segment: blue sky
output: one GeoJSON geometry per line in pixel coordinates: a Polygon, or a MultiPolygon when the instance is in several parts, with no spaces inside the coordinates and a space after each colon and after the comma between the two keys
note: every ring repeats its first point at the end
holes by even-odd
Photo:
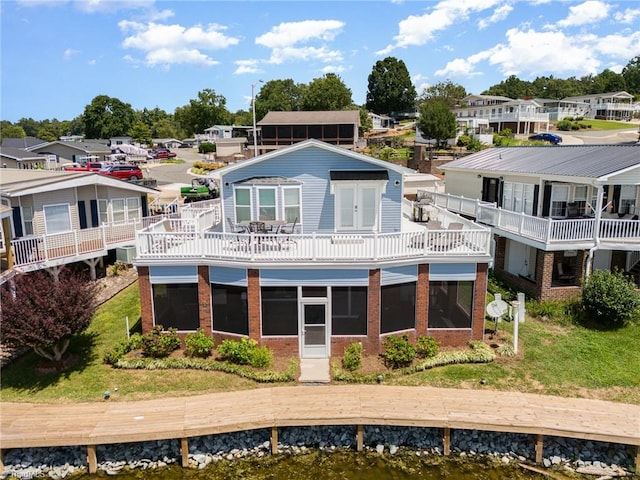
{"type": "Polygon", "coordinates": [[[170,113],[197,97],[198,92],[208,87],[226,98],[228,110],[250,109],[252,85],[259,91],[261,81],[290,78],[304,84],[329,72],[337,73],[351,90],[354,102],[362,105],[366,101],[367,79],[376,61],[392,56],[404,61],[419,94],[427,86],[448,80],[461,85],[470,93],[479,93],[513,74],[526,81],[548,74],[558,78],[599,73],[606,68],[619,72],[634,57],[640,54],[640,1],[565,0],[463,0],[419,1],[415,0],[305,1],[242,1],[58,0],[1,0],[1,78],[0,119],[15,122],[21,118],[69,120],[79,115],[96,95],[109,95],[140,109],[158,107],[170,113]]]}

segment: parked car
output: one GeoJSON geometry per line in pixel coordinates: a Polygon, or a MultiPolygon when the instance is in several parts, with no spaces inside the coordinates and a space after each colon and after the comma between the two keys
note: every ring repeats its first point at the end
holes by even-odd
{"type": "Polygon", "coordinates": [[[108,165],[103,162],[87,162],[87,163],[80,165],[76,163],[69,165],[64,166],[63,169],[66,171],[79,171],[92,172],[96,172],[108,165]]]}
{"type": "Polygon", "coordinates": [[[562,137],[559,136],[555,134],[549,133],[539,133],[537,134],[531,135],[527,138],[530,140],[546,141],[556,145],[562,142],[562,137]]]}
{"type": "Polygon", "coordinates": [[[176,153],[172,152],[167,148],[160,148],[152,150],[149,152],[148,159],[150,154],[150,159],[159,159],[174,158],[177,156],[176,153]]]}
{"type": "Polygon", "coordinates": [[[137,180],[143,178],[143,173],[140,168],[136,165],[118,164],[120,165],[113,165],[105,166],[97,172],[102,175],[112,176],[119,179],[128,180],[137,180]]]}

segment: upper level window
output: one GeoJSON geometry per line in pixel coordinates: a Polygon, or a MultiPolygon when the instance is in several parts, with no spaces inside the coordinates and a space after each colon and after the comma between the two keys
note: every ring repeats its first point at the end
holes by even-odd
{"type": "Polygon", "coordinates": [[[636,199],[636,186],[632,185],[622,185],[620,192],[620,200],[618,212],[622,214],[631,214],[635,213],[636,199]]]}
{"type": "Polygon", "coordinates": [[[551,202],[550,217],[565,217],[566,215],[569,190],[569,185],[554,185],[552,189],[551,202]]]}
{"type": "Polygon", "coordinates": [[[258,188],[258,208],[259,216],[258,220],[263,221],[271,221],[276,220],[276,189],[272,187],[270,188],[258,188]]]}
{"type": "Polygon", "coordinates": [[[64,232],[68,232],[72,230],[71,226],[70,209],[69,204],[60,204],[56,205],[45,205],[44,208],[45,226],[47,234],[59,233],[64,232]]]}
{"type": "Polygon", "coordinates": [[[502,207],[507,210],[518,212],[523,212],[529,215],[533,215],[533,199],[535,186],[532,184],[519,183],[513,182],[504,182],[503,187],[503,198],[502,207]]]}
{"type": "Polygon", "coordinates": [[[300,221],[301,217],[300,212],[300,189],[297,187],[289,187],[287,188],[283,188],[284,212],[284,221],[291,223],[296,220],[300,221]]]}
{"type": "Polygon", "coordinates": [[[33,230],[33,206],[22,206],[22,214],[24,226],[24,235],[33,235],[34,231],[33,230]]]}
{"type": "Polygon", "coordinates": [[[251,190],[248,188],[236,188],[234,192],[235,198],[235,206],[236,222],[251,221],[251,190]]]}

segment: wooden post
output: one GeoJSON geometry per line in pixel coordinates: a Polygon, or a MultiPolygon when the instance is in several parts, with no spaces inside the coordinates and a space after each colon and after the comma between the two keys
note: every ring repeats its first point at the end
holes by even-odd
{"type": "Polygon", "coordinates": [[[359,423],[356,427],[356,444],[357,450],[358,452],[362,452],[364,447],[364,426],[360,424],[359,423]]]}
{"type": "MultiPolygon", "coordinates": [[[[640,472],[640,445],[636,445],[635,448],[635,470],[636,472],[640,472]]],[[[0,460],[0,467],[1,465],[1,458],[0,460]]]]}
{"type": "Polygon", "coordinates": [[[97,474],[97,462],[96,445],[88,445],[87,448],[88,470],[90,474],[97,474]]]}
{"type": "Polygon", "coordinates": [[[538,433],[535,437],[535,462],[538,464],[542,464],[543,460],[543,435],[538,433]]]}
{"type": "Polygon", "coordinates": [[[181,438],[181,459],[182,467],[186,469],[189,465],[189,455],[188,438],[181,438]]]}
{"type": "Polygon", "coordinates": [[[271,431],[271,451],[274,456],[278,453],[278,431],[277,426],[272,426],[271,431]]]}
{"type": "Polygon", "coordinates": [[[451,448],[450,441],[450,427],[445,427],[443,430],[443,452],[445,456],[451,455],[450,454],[450,446],[451,448]]]}

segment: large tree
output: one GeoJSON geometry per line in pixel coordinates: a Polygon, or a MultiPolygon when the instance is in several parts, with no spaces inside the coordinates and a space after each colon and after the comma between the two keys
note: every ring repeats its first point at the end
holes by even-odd
{"type": "Polygon", "coordinates": [[[30,347],[38,354],[52,361],[59,362],[66,351],[72,336],[85,330],[89,325],[96,309],[96,284],[66,270],[62,270],[56,282],[47,272],[40,271],[15,277],[15,288],[11,287],[9,281],[0,287],[0,310],[2,329],[1,334],[2,342],[15,347],[30,347]]]}
{"type": "Polygon", "coordinates": [[[256,108],[256,121],[260,121],[269,111],[296,111],[300,110],[302,96],[307,86],[301,84],[297,84],[291,79],[286,79],[282,80],[272,80],[265,83],[260,89],[255,98],[256,108]]]}
{"type": "Polygon", "coordinates": [[[334,73],[327,73],[323,77],[312,80],[303,92],[301,102],[301,110],[308,111],[325,111],[344,110],[350,108],[353,103],[351,90],[347,87],[339,76],[334,73]]]}
{"type": "Polygon", "coordinates": [[[388,57],[375,63],[371,73],[368,77],[368,90],[366,96],[366,108],[370,111],[379,114],[390,114],[394,112],[402,112],[410,110],[415,107],[416,95],[416,91],[404,62],[394,57],[388,57]]]}
{"type": "Polygon", "coordinates": [[[640,96],[640,56],[636,56],[628,62],[628,63],[623,69],[621,73],[624,79],[626,84],[627,92],[632,94],[636,96],[636,97],[640,96]]]}
{"type": "Polygon", "coordinates": [[[197,133],[204,133],[204,130],[214,125],[223,125],[231,123],[232,117],[231,113],[226,109],[226,97],[219,95],[212,89],[205,89],[197,93],[197,99],[191,99],[188,105],[177,108],[174,113],[174,117],[179,126],[189,137],[197,133]]]}
{"type": "Polygon", "coordinates": [[[448,139],[455,137],[457,132],[457,123],[456,118],[445,101],[439,99],[424,102],[420,108],[420,117],[418,121],[418,127],[422,133],[423,138],[435,140],[438,147],[448,139]]]}
{"type": "Polygon", "coordinates": [[[133,124],[135,116],[135,112],[130,104],[122,102],[121,100],[104,95],[99,95],[94,98],[90,104],[85,107],[83,115],[84,125],[85,129],[84,133],[86,138],[105,139],[115,136],[120,136],[128,134],[133,124]]]}
{"type": "Polygon", "coordinates": [[[14,125],[7,121],[3,121],[0,125],[0,139],[9,138],[24,138],[27,136],[25,131],[23,127],[19,125],[14,125]]]}
{"type": "Polygon", "coordinates": [[[449,80],[444,81],[446,82],[439,82],[424,89],[420,99],[420,103],[433,100],[439,100],[444,101],[450,108],[454,108],[457,105],[459,105],[462,99],[468,95],[464,87],[458,84],[455,84],[449,80]]]}

